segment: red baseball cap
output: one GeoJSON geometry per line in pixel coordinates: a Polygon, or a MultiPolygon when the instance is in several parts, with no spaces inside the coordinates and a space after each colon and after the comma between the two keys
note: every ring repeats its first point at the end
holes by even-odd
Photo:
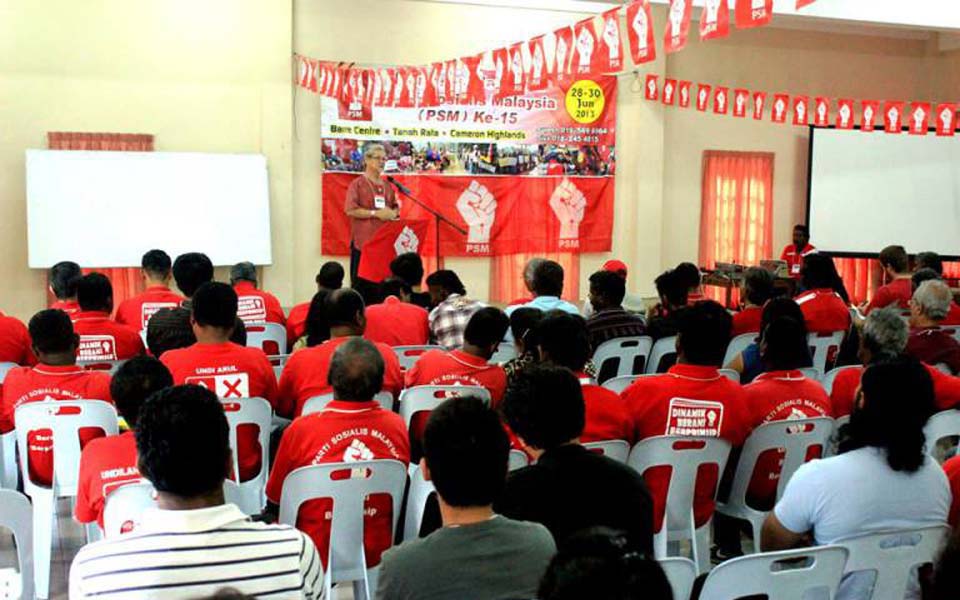
{"type": "Polygon", "coordinates": [[[602,267],[603,270],[612,272],[620,274],[625,278],[628,272],[627,265],[623,262],[617,259],[613,259],[605,262],[602,267]]]}

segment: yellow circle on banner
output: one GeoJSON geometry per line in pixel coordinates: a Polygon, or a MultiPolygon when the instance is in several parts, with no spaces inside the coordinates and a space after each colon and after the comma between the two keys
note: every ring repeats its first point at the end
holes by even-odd
{"type": "Polygon", "coordinates": [[[573,120],[579,123],[588,124],[597,121],[603,112],[605,104],[604,90],[593,80],[578,80],[568,90],[565,99],[565,106],[568,113],[573,120]]]}

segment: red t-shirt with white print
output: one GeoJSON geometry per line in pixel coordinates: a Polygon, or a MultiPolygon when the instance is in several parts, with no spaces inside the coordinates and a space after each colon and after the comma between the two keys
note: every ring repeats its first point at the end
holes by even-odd
{"type": "Polygon", "coordinates": [[[137,331],[146,330],[149,319],[162,308],[178,308],[184,299],[164,285],[154,285],[146,288],[142,293],[122,301],[117,310],[115,316],[116,321],[137,331]]]}
{"type": "Polygon", "coordinates": [[[405,374],[404,381],[407,388],[424,385],[464,385],[484,387],[490,392],[492,404],[495,408],[501,400],[506,387],[506,374],[502,367],[490,363],[485,359],[467,353],[461,350],[446,351],[438,350],[430,350],[422,355],[417,361],[405,374]]]}
{"type": "MultiPolygon", "coordinates": [[[[376,401],[358,402],[333,400],[322,411],[297,418],[283,434],[266,489],[267,498],[273,503],[280,504],[283,483],[289,473],[300,467],[335,462],[352,462],[377,459],[392,459],[407,463],[411,457],[407,431],[402,418],[395,413],[382,409],[376,401]]],[[[365,509],[364,540],[368,567],[379,563],[381,553],[392,546],[392,504],[389,495],[377,494],[367,499],[365,509]]],[[[297,518],[296,527],[311,536],[323,560],[326,569],[332,512],[332,501],[328,499],[316,499],[302,504],[297,518]]]]}
{"type": "Polygon", "coordinates": [[[237,315],[245,324],[269,322],[285,325],[285,317],[279,301],[273,294],[256,288],[251,282],[241,281],[236,283],[233,287],[238,297],[238,310],[237,315]]]}
{"type": "Polygon", "coordinates": [[[130,431],[114,436],[107,436],[93,440],[82,450],[78,480],[78,492],[75,509],[76,519],[80,522],[87,523],[95,521],[103,528],[103,514],[106,496],[118,488],[128,484],[140,482],[142,479],[137,467],[137,452],[134,432],[130,431]]]}
{"type": "Polygon", "coordinates": [[[831,289],[816,289],[802,293],[794,299],[799,306],[804,317],[808,332],[825,334],[837,331],[845,331],[849,329],[851,320],[849,308],[838,294],[831,289]]]}
{"type": "Polygon", "coordinates": [[[77,360],[85,362],[126,360],[144,353],[144,345],[138,331],[113,321],[106,312],[94,311],[82,311],[73,316],[74,332],[81,337],[77,354],[77,360]]]}
{"type": "Polygon", "coordinates": [[[585,424],[583,432],[580,437],[580,441],[584,443],[614,440],[623,440],[632,445],[634,437],[632,418],[623,399],[616,393],[596,384],[583,372],[575,375],[580,379],[585,408],[585,424]]]}

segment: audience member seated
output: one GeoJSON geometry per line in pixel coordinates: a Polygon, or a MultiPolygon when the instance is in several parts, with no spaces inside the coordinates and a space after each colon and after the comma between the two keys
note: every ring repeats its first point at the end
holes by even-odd
{"type": "Polygon", "coordinates": [[[49,308],[62,310],[71,316],[80,311],[76,296],[76,284],[82,276],[81,268],[77,263],[70,261],[63,261],[54,265],[49,272],[49,289],[54,295],[56,300],[49,308]]]}
{"type": "Polygon", "coordinates": [[[960,526],[960,455],[956,455],[944,462],[943,467],[949,483],[952,495],[952,502],[948,521],[952,528],[956,531],[958,526],[960,526]]]}
{"type": "MultiPolygon", "coordinates": [[[[286,320],[288,347],[292,348],[306,332],[308,315],[312,303],[309,301],[293,306],[286,320]]],[[[317,292],[330,291],[341,288],[345,273],[341,264],[335,261],[328,261],[322,265],[315,279],[317,287],[317,292]]]]}
{"type": "Polygon", "coordinates": [[[806,225],[798,224],[793,228],[793,243],[784,247],[780,259],[786,262],[788,270],[789,276],[796,279],[800,278],[802,264],[804,258],[808,255],[816,252],[816,250],[809,242],[809,230],[806,225]]]}
{"type": "Polygon", "coordinates": [[[586,449],[581,444],[585,421],[585,403],[580,384],[574,374],[562,367],[544,364],[533,366],[521,373],[506,394],[503,410],[507,423],[525,452],[533,458],[536,463],[509,474],[504,492],[495,504],[496,512],[513,519],[541,523],[551,531],[557,544],[561,544],[575,532],[591,526],[607,526],[623,530],[634,546],[649,555],[653,554],[652,501],[641,474],[621,463],[586,449]]]}
{"type": "Polygon", "coordinates": [[[948,314],[952,299],[952,292],[946,284],[938,280],[924,281],[915,291],[910,304],[911,315],[909,320],[910,332],[906,349],[907,354],[929,365],[945,364],[954,375],[960,372],[960,345],[950,332],[939,327],[948,314]]]}
{"type": "Polygon", "coordinates": [[[602,270],[590,275],[590,285],[589,302],[594,310],[586,324],[589,335],[589,346],[594,351],[603,343],[609,340],[622,337],[641,336],[645,335],[645,326],[642,318],[626,311],[621,305],[626,291],[625,279],[613,272],[602,270]]]}
{"type": "MultiPolygon", "coordinates": [[[[229,341],[236,321],[238,301],[235,291],[225,283],[209,282],[202,285],[193,296],[191,306],[191,322],[197,342],[189,347],[166,352],[160,359],[169,370],[176,384],[193,384],[205,387],[224,400],[258,397],[266,400],[276,409],[277,383],[273,369],[263,350],[239,345],[229,341]]],[[[241,482],[249,480],[261,470],[261,455],[256,426],[251,423],[239,426],[237,439],[241,482]]]]}
{"type": "Polygon", "coordinates": [[[294,593],[294,597],[317,600],[323,597],[323,573],[316,548],[308,536],[291,527],[253,522],[233,504],[225,504],[222,486],[230,468],[229,428],[221,404],[211,391],[198,386],[177,386],[153,394],[141,408],[135,436],[140,473],[157,489],[157,508],[149,508],[143,515],[140,526],[131,533],[85,546],[74,559],[70,574],[70,598],[78,600],[125,595],[140,598],[192,598],[210,596],[226,585],[257,598],[294,593]]]}
{"type": "Polygon", "coordinates": [[[592,600],[685,600],[674,598],[670,584],[662,568],[650,553],[643,553],[620,532],[601,527],[596,527],[576,533],[561,544],[541,582],[537,596],[538,600],[582,600],[588,598],[592,600]]]}
{"type": "MultiPolygon", "coordinates": [[[[24,367],[14,368],[7,374],[2,387],[2,408],[0,412],[0,435],[12,432],[15,426],[15,409],[23,403],[57,400],[101,400],[112,403],[110,392],[110,375],[104,371],[88,371],[76,365],[76,356],[80,341],[66,312],[56,309],[39,311],[29,322],[29,331],[32,341],[32,348],[39,361],[34,368],[24,367]]],[[[53,467],[52,434],[48,429],[29,432],[28,466],[30,479],[40,485],[50,485],[53,467]]],[[[82,445],[104,434],[99,428],[84,428],[80,436],[82,445]]]]}
{"type": "MultiPolygon", "coordinates": [[[[407,463],[411,459],[406,425],[398,414],[382,408],[373,398],[382,388],[385,366],[377,347],[363,338],[353,337],[348,339],[336,349],[330,361],[329,376],[335,398],[321,411],[296,419],[283,433],[267,486],[267,519],[274,520],[278,517],[283,484],[289,473],[301,467],[326,463],[363,461],[377,459],[392,459],[407,463]]],[[[364,534],[367,564],[372,567],[379,563],[381,553],[392,545],[392,507],[389,495],[377,495],[367,500],[364,534]]],[[[319,551],[326,567],[330,536],[332,501],[328,499],[314,499],[302,505],[297,520],[297,528],[309,534],[319,551]]]]}
{"type": "MultiPolygon", "coordinates": [[[[750,415],[741,386],[718,372],[730,338],[732,318],[722,306],[712,301],[702,301],[680,313],[677,345],[678,363],[665,374],[640,378],[621,393],[635,422],[635,441],[663,435],[682,436],[719,437],[729,441],[733,447],[740,447],[750,430],[750,415]],[[683,412],[692,414],[702,411],[703,417],[680,416],[683,412]]],[[[714,512],[714,496],[718,475],[715,471],[698,479],[694,501],[695,520],[698,527],[707,522],[714,512]]],[[[648,471],[646,478],[654,499],[656,524],[660,522],[664,513],[670,467],[657,467],[648,471]]]]}
{"type": "MultiPolygon", "coordinates": [[[[324,311],[329,325],[331,338],[316,346],[302,349],[292,354],[281,373],[276,410],[278,415],[288,418],[300,416],[305,403],[311,398],[333,392],[328,379],[329,364],[336,349],[353,337],[362,337],[366,325],[364,303],[359,293],[349,287],[329,292],[325,304],[324,311]]],[[[397,399],[403,386],[403,378],[398,359],[392,349],[384,344],[377,343],[376,346],[384,360],[385,368],[383,391],[388,391],[397,399]]]]}
{"type": "MultiPolygon", "coordinates": [[[[191,323],[192,304],[191,299],[198,288],[204,283],[213,281],[214,269],[211,261],[205,254],[193,252],[178,256],[173,265],[173,276],[179,289],[187,297],[178,308],[160,309],[150,320],[147,327],[147,346],[152,355],[159,358],[168,350],[189,347],[197,341],[191,323]]],[[[243,322],[237,317],[230,341],[240,345],[246,345],[246,332],[243,322]]]]}
{"type": "Polygon", "coordinates": [[[77,297],[81,311],[72,316],[75,331],[80,337],[78,360],[87,362],[92,361],[104,361],[125,360],[144,353],[143,342],[137,330],[113,321],[110,317],[113,307],[113,292],[111,282],[105,275],[95,272],[84,276],[77,282],[77,297]]]}
{"type": "Polygon", "coordinates": [[[443,527],[424,538],[408,541],[383,553],[376,600],[442,600],[456,598],[533,598],[555,548],[550,532],[540,524],[512,520],[493,511],[492,506],[503,490],[507,471],[509,443],[497,414],[475,397],[449,399],[431,413],[424,435],[425,458],[419,462],[425,478],[433,482],[438,496],[443,527]]]}
{"type": "MultiPolygon", "coordinates": [[[[918,287],[925,281],[932,280],[942,280],[942,275],[933,269],[925,267],[916,270],[911,277],[912,289],[915,292],[918,287]]],[[[940,324],[943,326],[960,326],[960,306],[951,298],[947,316],[940,324]]],[[[933,254],[931,253],[920,253],[923,254],[933,254]]]]}
{"type": "Polygon", "coordinates": [[[925,269],[931,269],[937,274],[938,278],[943,276],[943,263],[939,254],[931,251],[918,252],[915,258],[915,272],[925,269]]]}
{"type": "Polygon", "coordinates": [[[533,290],[534,282],[534,274],[536,270],[546,259],[539,257],[534,257],[527,261],[524,267],[522,275],[525,288],[529,295],[514,300],[508,303],[508,307],[522,305],[526,304],[535,298],[535,294],[533,290]]]}
{"type": "Polygon", "coordinates": [[[291,349],[291,353],[305,347],[314,347],[330,339],[330,329],[326,314],[326,300],[331,291],[327,290],[320,290],[315,294],[310,303],[309,310],[305,324],[306,328],[303,335],[297,341],[291,349]]]}
{"type": "Polygon", "coordinates": [[[432,304],[435,306],[428,317],[431,337],[437,344],[448,350],[452,350],[462,346],[464,331],[473,313],[486,305],[467,297],[465,287],[455,272],[448,270],[439,270],[428,276],[427,282],[432,304]]]}
{"type": "Polygon", "coordinates": [[[143,279],[145,290],[139,294],[120,303],[115,316],[116,321],[137,331],[146,330],[149,319],[158,311],[163,308],[175,308],[180,306],[183,298],[169,288],[171,277],[171,259],[167,253],[162,250],[155,249],[149,251],[143,255],[141,263],[141,275],[143,279]]]}
{"type": "Polygon", "coordinates": [[[539,360],[537,328],[543,317],[543,312],[538,309],[524,307],[513,311],[510,316],[510,330],[516,352],[516,356],[502,365],[506,374],[508,385],[521,370],[539,360]]]}
{"type": "Polygon", "coordinates": [[[384,298],[382,303],[368,306],[365,311],[367,322],[364,338],[391,346],[425,345],[429,340],[429,314],[427,310],[410,302],[412,290],[408,284],[399,278],[388,278],[379,286],[384,298]]]}
{"type": "Polygon", "coordinates": [[[579,381],[585,406],[585,424],[579,439],[584,442],[615,440],[633,441],[633,422],[622,399],[614,392],[600,386],[584,371],[589,355],[589,345],[585,323],[579,315],[571,315],[557,311],[553,311],[545,316],[538,326],[539,353],[542,361],[549,362],[572,371],[579,381]]]}
{"type": "Polygon", "coordinates": [[[842,297],[835,289],[837,277],[832,258],[822,254],[814,253],[805,257],[801,271],[801,285],[806,291],[796,296],[795,300],[803,314],[808,332],[820,334],[829,334],[838,331],[849,331],[851,323],[850,309],[842,297]]]}
{"type": "MultiPolygon", "coordinates": [[[[724,367],[737,371],[740,375],[741,383],[746,384],[755,380],[765,369],[760,350],[766,327],[773,322],[781,318],[788,318],[801,324],[803,336],[807,334],[804,315],[796,302],[788,298],[773,298],[765,304],[761,314],[761,330],[757,340],[736,356],[724,367]]],[[[812,367],[812,359],[808,351],[806,361],[798,367],[812,367]]]]}
{"type": "MultiPolygon", "coordinates": [[[[857,535],[893,529],[927,527],[946,523],[951,501],[949,485],[942,469],[924,450],[923,427],[934,410],[933,387],[928,370],[913,359],[899,358],[891,361],[872,364],[863,374],[860,394],[848,428],[849,439],[842,444],[838,456],[810,462],[800,467],[788,482],[784,494],[764,524],[761,542],[763,551],[782,550],[811,544],[826,545],[857,535]]],[[[871,599],[874,573],[858,572],[844,577],[837,595],[838,600],[871,599]]],[[[918,597],[914,592],[907,597],[918,597]]]]}
{"type": "Polygon", "coordinates": [[[432,302],[430,293],[421,291],[424,274],[424,267],[421,257],[415,252],[408,252],[399,255],[390,262],[390,269],[392,276],[404,281],[411,289],[409,302],[426,310],[431,310],[434,306],[432,302]]]}
{"type": "Polygon", "coordinates": [[[674,269],[674,273],[678,280],[687,290],[687,304],[692,305],[704,299],[701,284],[702,278],[700,270],[695,264],[687,262],[682,262],[674,269]]]}
{"type": "Polygon", "coordinates": [[[31,366],[36,364],[36,359],[31,349],[31,342],[29,332],[23,322],[16,318],[0,312],[0,363],[13,363],[23,366],[31,366]]]}
{"type": "Polygon", "coordinates": [[[887,281],[886,285],[881,286],[874,294],[863,310],[864,314],[868,314],[875,309],[894,305],[902,311],[908,310],[912,292],[910,277],[908,256],[903,246],[888,246],[881,251],[879,257],[880,266],[887,281]]]}
{"type": "Polygon", "coordinates": [[[279,301],[273,294],[258,288],[258,280],[255,266],[250,262],[240,262],[231,267],[230,282],[238,297],[238,316],[245,324],[262,323],[267,322],[285,325],[285,316],[279,301]]]}
{"type": "Polygon", "coordinates": [[[747,269],[744,275],[741,291],[742,297],[742,309],[733,315],[733,324],[732,337],[750,333],[759,333],[761,328],[761,318],[763,307],[774,295],[774,278],[768,270],[757,267],[752,267],[747,269]]]}
{"type": "MultiPolygon", "coordinates": [[[[625,295],[621,303],[623,307],[627,312],[635,314],[643,314],[646,309],[646,304],[643,298],[625,291],[625,295]]],[[[616,274],[623,280],[626,286],[628,271],[626,263],[616,259],[612,259],[605,262],[601,267],[602,271],[610,272],[616,274]]],[[[589,320],[594,312],[594,308],[589,299],[584,301],[581,313],[583,317],[589,320]]]]}
{"type": "MultiPolygon", "coordinates": [[[[960,530],[954,527],[946,546],[941,553],[935,565],[932,584],[929,597],[926,588],[923,596],[925,600],[954,600],[957,589],[960,589],[960,530]]],[[[954,499],[958,498],[955,492],[954,499]]]]}
{"type": "Polygon", "coordinates": [[[168,369],[156,358],[145,356],[138,356],[124,363],[113,376],[110,385],[110,390],[119,414],[129,429],[115,436],[107,436],[92,440],[82,451],[77,487],[78,491],[75,507],[75,518],[82,523],[96,522],[103,529],[103,513],[106,496],[122,486],[142,481],[137,465],[137,456],[134,432],[137,426],[140,409],[147,398],[155,392],[173,386],[173,380],[168,369]]]}
{"type": "Polygon", "coordinates": [[[654,280],[660,302],[648,310],[646,321],[647,329],[646,333],[655,340],[676,335],[678,325],[677,318],[679,313],[687,306],[688,290],[686,284],[677,277],[674,271],[665,271],[654,280]]]}
{"type": "Polygon", "coordinates": [[[537,264],[533,271],[532,280],[530,288],[535,297],[525,304],[510,306],[506,309],[508,315],[521,306],[540,309],[545,312],[552,310],[560,310],[573,314],[579,314],[577,307],[571,303],[561,299],[564,285],[564,271],[561,265],[553,261],[545,260],[537,264]]]}

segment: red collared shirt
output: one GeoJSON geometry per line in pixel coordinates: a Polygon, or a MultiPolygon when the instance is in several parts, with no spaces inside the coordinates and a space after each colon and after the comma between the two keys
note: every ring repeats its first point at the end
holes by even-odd
{"type": "Polygon", "coordinates": [[[27,327],[17,318],[5,315],[0,311],[0,362],[11,362],[19,365],[30,366],[34,365],[37,361],[32,351],[32,342],[27,327]]]}
{"type": "MultiPolygon", "coordinates": [[[[863,366],[842,371],[835,378],[830,396],[834,419],[850,415],[853,409],[857,389],[859,388],[863,366]]],[[[933,383],[935,406],[938,410],[945,410],[957,407],[960,403],[960,377],[948,375],[929,365],[925,365],[933,383]]]]}
{"type": "MultiPolygon", "coordinates": [[[[23,403],[56,400],[102,400],[113,404],[110,389],[110,375],[102,371],[88,371],[76,365],[58,366],[40,364],[33,368],[22,367],[11,370],[7,375],[3,385],[2,406],[0,413],[0,433],[8,433],[15,428],[15,409],[23,403]]],[[[41,485],[50,485],[53,466],[52,431],[45,429],[28,432],[29,456],[28,460],[30,479],[41,485]]],[[[98,428],[85,428],[80,431],[81,446],[105,433],[98,428]]]]}
{"type": "Polygon", "coordinates": [[[781,260],[787,261],[788,271],[793,278],[799,278],[803,260],[803,258],[809,254],[817,252],[816,250],[809,242],[799,253],[795,244],[792,243],[785,246],[781,254],[781,260]]]}
{"type": "Polygon", "coordinates": [[[165,285],[154,285],[146,288],[144,292],[122,302],[117,309],[115,316],[117,323],[125,325],[138,331],[146,329],[149,319],[162,308],[175,308],[179,307],[184,298],[171,290],[165,285]]]}
{"type": "Polygon", "coordinates": [[[493,406],[498,406],[506,387],[506,376],[503,368],[482,358],[468,354],[461,350],[448,351],[432,350],[423,354],[405,374],[405,387],[412,387],[422,385],[467,385],[484,387],[490,392],[493,406]]]}
{"type": "MultiPolygon", "coordinates": [[[[332,392],[332,388],[327,380],[330,361],[336,349],[350,338],[346,337],[340,337],[325,341],[320,345],[299,350],[291,355],[283,370],[280,378],[276,411],[278,415],[286,417],[297,417],[301,415],[304,404],[311,398],[332,392]]],[[[385,362],[383,390],[389,391],[396,399],[403,387],[403,377],[397,357],[391,348],[383,344],[375,343],[385,362]]]]}
{"type": "Polygon", "coordinates": [[[882,308],[895,304],[900,310],[908,310],[910,300],[912,296],[912,282],[910,277],[904,277],[895,279],[886,285],[880,287],[873,296],[864,313],[869,314],[873,309],[882,308]]]}
{"type": "Polygon", "coordinates": [[[268,322],[285,325],[285,317],[279,301],[273,294],[256,288],[252,282],[241,281],[236,283],[233,287],[238,297],[238,309],[237,316],[246,324],[268,322]]]}
{"type": "MultiPolygon", "coordinates": [[[[378,195],[383,197],[386,208],[398,208],[398,204],[393,188],[385,182],[373,183],[364,174],[360,174],[349,186],[346,193],[344,211],[348,212],[357,209],[376,210],[375,199],[378,195]]],[[[360,250],[374,235],[384,222],[376,218],[362,218],[349,217],[351,225],[351,233],[353,245],[360,250]]]]}
{"type": "MultiPolygon", "coordinates": [[[[736,383],[721,375],[715,367],[680,364],[670,368],[666,374],[638,379],[621,394],[633,419],[637,441],[656,436],[675,435],[718,437],[729,441],[733,447],[740,447],[750,430],[750,418],[742,388],[736,383]]],[[[695,520],[699,527],[711,517],[715,506],[714,495],[719,475],[716,469],[704,469],[704,474],[697,482],[694,504],[695,520]]],[[[668,467],[654,467],[644,475],[654,500],[655,523],[659,524],[663,517],[670,474],[668,467]]]]}
{"type": "Polygon", "coordinates": [[[137,467],[137,453],[134,433],[130,431],[114,436],[107,436],[93,440],[82,450],[78,480],[78,492],[75,509],[76,520],[83,523],[96,522],[103,528],[103,512],[106,495],[124,485],[138,482],[142,479],[137,467]]]}
{"type": "Polygon", "coordinates": [[[583,432],[580,437],[580,441],[584,443],[613,440],[623,440],[632,445],[633,439],[633,421],[622,398],[614,392],[595,384],[585,373],[576,373],[580,380],[585,406],[585,424],[583,432]]]}
{"type": "Polygon", "coordinates": [[[368,306],[365,310],[366,325],[364,337],[370,341],[383,343],[389,346],[422,345],[428,344],[429,335],[428,311],[416,305],[400,301],[396,296],[388,296],[383,303],[368,306]]]}
{"type": "Polygon", "coordinates": [[[762,307],[750,306],[733,315],[732,337],[749,333],[759,333],[761,329],[762,313],[762,307]]]}
{"type": "Polygon", "coordinates": [[[837,331],[848,331],[851,319],[849,309],[840,296],[831,289],[812,289],[799,295],[795,299],[804,316],[808,332],[825,334],[837,331]]]}
{"type": "MultiPolygon", "coordinates": [[[[320,412],[297,418],[283,434],[266,489],[267,499],[276,504],[280,503],[283,483],[289,472],[301,467],[334,462],[351,462],[378,459],[392,459],[407,463],[410,459],[410,449],[407,430],[402,418],[395,413],[382,409],[377,402],[354,402],[333,400],[320,412]]],[[[392,506],[389,496],[381,494],[367,498],[365,509],[364,542],[368,567],[379,563],[381,553],[392,545],[391,519],[392,506]]],[[[311,536],[321,556],[326,560],[330,534],[332,503],[330,499],[310,500],[301,507],[295,526],[311,536]]]]}
{"type": "Polygon", "coordinates": [[[75,300],[58,300],[51,304],[50,309],[56,309],[64,311],[73,318],[73,315],[80,312],[80,308],[78,302],[75,300]]]}
{"type": "Polygon", "coordinates": [[[84,311],[73,315],[74,331],[81,337],[77,355],[79,362],[125,360],[144,353],[145,350],[142,339],[137,331],[132,328],[118,323],[109,318],[108,313],[96,311],[84,311]]]}
{"type": "Polygon", "coordinates": [[[290,312],[286,319],[286,325],[288,348],[292,348],[295,343],[306,333],[306,323],[311,302],[307,302],[298,304],[291,308],[290,312]]]}
{"type": "Polygon", "coordinates": [[[954,374],[960,373],[960,343],[953,337],[951,332],[944,330],[939,327],[927,327],[925,328],[911,328],[905,352],[920,361],[930,365],[946,364],[954,374]]]}

